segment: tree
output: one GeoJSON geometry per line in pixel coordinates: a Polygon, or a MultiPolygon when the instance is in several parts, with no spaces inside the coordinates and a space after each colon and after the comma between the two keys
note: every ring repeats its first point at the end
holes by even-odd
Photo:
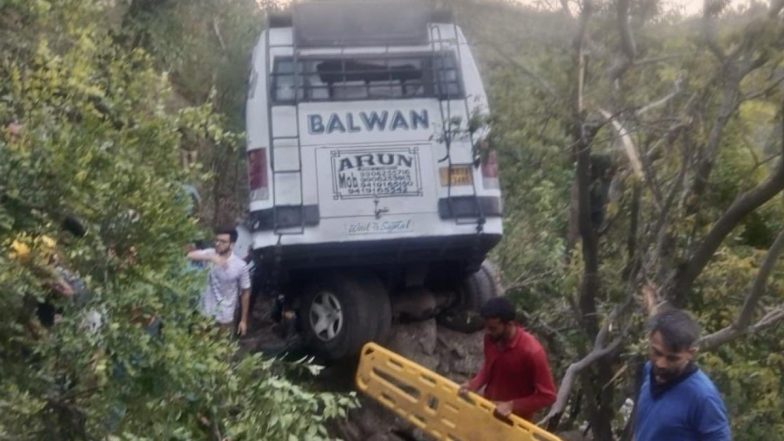
{"type": "Polygon", "coordinates": [[[695,312],[706,330],[701,361],[726,393],[738,439],[755,439],[781,421],[774,413],[780,401],[766,393],[758,400],[743,388],[758,391],[764,386],[780,392],[784,385],[773,373],[781,365],[778,357],[769,355],[781,351],[781,280],[779,275],[781,196],[782,109],[781,2],[754,5],[745,10],[731,11],[709,1],[703,18],[684,18],[660,11],[656,2],[581,1],[554,12],[521,8],[499,2],[466,2],[469,29],[490,74],[495,143],[501,150],[502,176],[508,209],[507,236],[498,253],[514,295],[529,314],[528,325],[544,337],[556,361],[574,360],[558,367],[563,376],[559,399],[546,419],[552,426],[569,427],[586,418],[595,439],[612,439],[630,431],[619,411],[626,397],[634,399],[636,375],[644,357],[644,321],[650,311],[666,301],[695,312]],[[486,29],[512,29],[499,38],[486,29]],[[575,38],[565,42],[565,30],[575,38]]]}
{"type": "MultiPolygon", "coordinates": [[[[228,1],[196,0],[136,1],[117,13],[122,16],[122,24],[118,31],[123,37],[123,45],[128,48],[142,48],[149,54],[158,68],[170,73],[170,80],[177,98],[183,102],[197,105],[210,103],[216,113],[223,117],[228,129],[239,132],[245,129],[244,110],[250,71],[250,59],[252,51],[264,26],[265,13],[272,5],[263,10],[255,0],[232,0],[228,1]]],[[[244,214],[247,197],[245,149],[230,143],[196,142],[192,140],[182,147],[191,162],[200,164],[211,173],[210,179],[198,185],[203,201],[200,217],[205,225],[223,225],[233,223],[244,214]]]]}

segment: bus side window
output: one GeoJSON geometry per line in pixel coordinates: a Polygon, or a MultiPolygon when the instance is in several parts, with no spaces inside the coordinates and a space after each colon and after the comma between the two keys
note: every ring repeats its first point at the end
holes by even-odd
{"type": "Polygon", "coordinates": [[[286,59],[275,60],[272,78],[272,97],[275,102],[286,102],[303,99],[303,78],[300,70],[300,75],[295,76],[293,60],[286,59]],[[295,85],[295,77],[297,80],[295,85]]]}
{"type": "Polygon", "coordinates": [[[399,98],[409,96],[424,96],[423,88],[416,88],[421,85],[423,75],[422,60],[405,58],[395,59],[370,59],[358,58],[356,59],[331,59],[320,62],[317,67],[320,81],[327,84],[330,97],[336,99],[378,99],[399,98]]]}
{"type": "Polygon", "coordinates": [[[314,101],[324,101],[330,99],[329,88],[327,83],[323,82],[318,71],[319,61],[313,60],[305,60],[301,61],[305,78],[306,99],[314,101]]]}
{"type": "Polygon", "coordinates": [[[276,58],[272,75],[272,98],[276,102],[347,100],[388,99],[432,97],[455,99],[462,96],[460,76],[454,55],[450,53],[437,53],[439,54],[402,57],[377,58],[359,57],[352,58],[300,59],[295,65],[292,58],[276,58]]]}

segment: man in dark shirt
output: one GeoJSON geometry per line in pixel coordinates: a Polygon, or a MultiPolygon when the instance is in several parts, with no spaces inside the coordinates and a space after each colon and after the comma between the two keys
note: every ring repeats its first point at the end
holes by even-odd
{"type": "Polygon", "coordinates": [[[461,386],[460,392],[464,394],[468,391],[477,392],[484,386],[483,396],[495,403],[497,412],[505,416],[513,413],[530,421],[536,412],[552,404],[556,398],[556,390],[549,367],[545,351],[535,337],[527,332],[515,322],[515,309],[507,299],[499,297],[488,300],[481,308],[481,314],[485,321],[484,360],[481,370],[468,382],[461,386]]]}
{"type": "Polygon", "coordinates": [[[656,314],[649,323],[649,361],[644,368],[643,383],[639,394],[634,420],[634,436],[636,441],[730,441],[731,435],[725,406],[717,389],[705,373],[692,361],[696,351],[695,344],[699,335],[699,326],[688,313],[674,308],[656,314]]]}

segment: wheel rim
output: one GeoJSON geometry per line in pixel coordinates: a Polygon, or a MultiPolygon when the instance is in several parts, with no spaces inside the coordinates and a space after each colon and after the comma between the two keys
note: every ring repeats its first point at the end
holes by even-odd
{"type": "Polygon", "coordinates": [[[341,305],[337,297],[333,294],[329,292],[320,292],[315,297],[310,306],[309,320],[311,328],[316,336],[323,341],[329,341],[333,339],[338,335],[342,328],[344,320],[341,305]]]}

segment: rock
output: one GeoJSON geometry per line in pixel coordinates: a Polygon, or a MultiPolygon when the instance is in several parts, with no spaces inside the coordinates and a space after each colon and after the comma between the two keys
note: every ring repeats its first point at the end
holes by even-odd
{"type": "Polygon", "coordinates": [[[391,304],[393,316],[396,320],[425,320],[435,316],[438,308],[437,300],[435,294],[424,288],[420,287],[418,288],[413,288],[397,294],[391,298],[391,304]]]}
{"type": "Polygon", "coordinates": [[[436,371],[440,374],[453,379],[459,382],[465,381],[477,372],[481,366],[483,358],[483,333],[466,334],[461,332],[457,332],[443,327],[439,327],[437,333],[437,342],[438,344],[436,352],[439,363],[436,371]]]}
{"type": "Polygon", "coordinates": [[[393,325],[391,332],[391,337],[388,346],[389,349],[426,367],[434,371],[439,366],[439,360],[435,353],[437,345],[437,336],[438,332],[436,323],[434,319],[424,321],[393,325]]]}

